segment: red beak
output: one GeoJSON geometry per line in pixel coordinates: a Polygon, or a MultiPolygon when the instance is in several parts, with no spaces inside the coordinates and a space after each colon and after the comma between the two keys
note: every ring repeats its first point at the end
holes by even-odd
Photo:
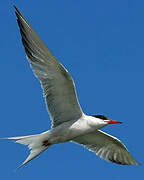
{"type": "Polygon", "coordinates": [[[113,120],[110,120],[106,123],[111,124],[121,124],[122,122],[117,121],[113,120]]]}

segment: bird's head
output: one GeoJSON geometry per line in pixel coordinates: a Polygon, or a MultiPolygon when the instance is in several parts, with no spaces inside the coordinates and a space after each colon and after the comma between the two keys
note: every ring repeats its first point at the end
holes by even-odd
{"type": "Polygon", "coordinates": [[[108,124],[120,124],[123,123],[115,120],[112,120],[107,117],[104,115],[95,115],[92,117],[98,118],[102,120],[108,124]]]}

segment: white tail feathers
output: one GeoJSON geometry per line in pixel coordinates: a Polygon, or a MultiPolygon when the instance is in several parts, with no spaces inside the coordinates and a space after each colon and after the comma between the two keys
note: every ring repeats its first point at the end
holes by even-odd
{"type": "Polygon", "coordinates": [[[2,138],[5,139],[9,139],[13,140],[17,143],[18,143],[22,144],[27,145],[30,150],[30,154],[29,155],[26,159],[17,169],[21,168],[23,166],[37,156],[43,152],[49,147],[47,145],[46,147],[44,143],[45,141],[45,140],[43,136],[43,134],[38,134],[38,135],[22,136],[18,137],[14,137],[2,138]]]}

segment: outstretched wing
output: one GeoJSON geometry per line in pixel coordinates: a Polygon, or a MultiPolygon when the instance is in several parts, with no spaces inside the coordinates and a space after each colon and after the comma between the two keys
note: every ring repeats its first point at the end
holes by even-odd
{"type": "Polygon", "coordinates": [[[28,60],[35,74],[40,81],[42,85],[44,92],[45,97],[48,110],[50,114],[50,116],[52,120],[52,126],[55,127],[59,125],[64,122],[71,120],[75,120],[81,117],[82,113],[77,97],[75,89],[75,86],[73,81],[72,78],[68,72],[57,60],[52,54],[32,28],[17,8],[15,6],[16,12],[17,20],[22,38],[22,43],[23,43],[28,60]]]}
{"type": "Polygon", "coordinates": [[[134,158],[133,158],[124,145],[124,144],[121,143],[121,141],[114,137],[100,130],[96,130],[96,131],[87,134],[73,139],[72,141],[82,145],[87,148],[91,151],[97,153],[95,154],[106,160],[110,161],[114,163],[125,165],[138,165],[138,164],[134,158]]]}

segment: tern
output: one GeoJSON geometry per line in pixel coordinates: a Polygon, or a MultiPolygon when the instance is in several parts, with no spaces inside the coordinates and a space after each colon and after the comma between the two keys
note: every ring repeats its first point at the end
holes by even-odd
{"type": "Polygon", "coordinates": [[[55,144],[67,142],[73,142],[82,145],[89,150],[93,152],[105,160],[115,163],[123,165],[137,165],[139,164],[132,156],[128,151],[125,145],[118,139],[100,130],[102,128],[110,124],[118,124],[122,122],[109,119],[109,118],[103,115],[87,116],[89,115],[84,114],[79,104],[76,92],[74,81],[69,73],[50,51],[42,41],[18,9],[14,6],[18,24],[21,33],[22,41],[26,54],[27,58],[34,73],[41,83],[44,93],[45,100],[52,124],[52,128],[49,130],[40,134],[25,136],[3,138],[13,140],[17,143],[27,145],[30,150],[30,154],[26,159],[19,167],[21,167],[43,152],[51,146],[55,144]]]}

